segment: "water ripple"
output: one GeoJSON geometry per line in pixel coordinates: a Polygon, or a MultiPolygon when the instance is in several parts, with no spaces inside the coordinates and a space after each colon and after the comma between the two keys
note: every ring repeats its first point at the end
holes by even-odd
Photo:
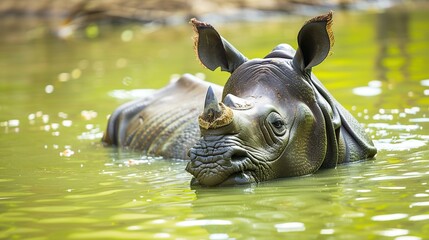
{"type": "Polygon", "coordinates": [[[220,225],[232,225],[232,222],[227,220],[209,219],[205,219],[201,220],[189,220],[176,223],[176,226],[184,227],[197,226],[201,226],[220,225]]]}
{"type": "Polygon", "coordinates": [[[374,140],[374,143],[379,150],[396,151],[405,151],[407,150],[420,148],[425,146],[428,144],[426,140],[420,140],[416,139],[404,140],[383,139],[377,139],[379,140],[374,140]]]}
{"type": "Polygon", "coordinates": [[[390,237],[394,237],[406,235],[409,233],[409,230],[405,229],[400,229],[392,228],[394,229],[390,229],[379,231],[377,233],[382,236],[390,237]]]}
{"type": "Polygon", "coordinates": [[[429,206],[429,202],[414,202],[416,203],[412,203],[408,206],[411,208],[416,207],[425,207],[429,206]]]}
{"type": "Polygon", "coordinates": [[[118,190],[110,190],[97,193],[85,194],[75,194],[67,196],[65,196],[65,198],[74,199],[93,198],[105,196],[111,195],[116,193],[126,191],[124,190],[116,189],[118,190]]]}
{"type": "Polygon", "coordinates": [[[287,222],[285,223],[275,224],[275,228],[276,228],[278,232],[296,232],[305,231],[306,228],[305,227],[304,223],[298,222],[287,222]]]}
{"type": "Polygon", "coordinates": [[[412,216],[408,219],[411,221],[420,221],[429,220],[429,214],[424,214],[426,215],[418,215],[412,216]]]}
{"type": "Polygon", "coordinates": [[[382,215],[373,216],[371,219],[371,220],[376,221],[387,221],[398,220],[409,217],[408,216],[408,214],[402,213],[398,213],[394,214],[390,214],[382,215]]]}

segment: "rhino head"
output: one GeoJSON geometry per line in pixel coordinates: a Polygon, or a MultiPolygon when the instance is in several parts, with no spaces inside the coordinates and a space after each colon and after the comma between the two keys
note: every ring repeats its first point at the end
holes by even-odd
{"type": "MultiPolygon", "coordinates": [[[[323,166],[328,167],[333,166],[347,158],[367,158],[371,151],[363,150],[356,155],[349,154],[345,142],[350,134],[343,134],[340,114],[336,102],[312,73],[311,69],[323,61],[329,54],[333,44],[332,23],[332,13],[314,18],[305,23],[298,35],[298,47],[296,51],[288,44],[279,44],[273,51],[263,58],[249,60],[222,37],[211,25],[191,19],[196,35],[195,46],[198,57],[202,64],[213,71],[218,68],[231,74],[224,88],[221,101],[217,100],[211,87],[207,92],[203,111],[198,119],[202,138],[189,151],[190,161],[185,169],[194,176],[191,184],[207,186],[230,185],[258,182],[276,178],[296,176],[311,174],[323,166]]],[[[358,143],[362,142],[358,136],[358,143]]],[[[360,130],[359,135],[364,133],[360,130]]]]}

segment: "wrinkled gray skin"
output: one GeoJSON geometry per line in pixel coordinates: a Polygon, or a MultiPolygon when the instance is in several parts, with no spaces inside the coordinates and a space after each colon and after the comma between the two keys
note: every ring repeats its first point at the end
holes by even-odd
{"type": "Polygon", "coordinates": [[[190,75],[183,76],[181,80],[171,84],[151,97],[122,106],[113,113],[103,140],[104,142],[143,151],[147,154],[152,154],[172,158],[186,158],[187,150],[190,161],[185,169],[194,176],[191,183],[195,185],[208,186],[230,185],[252,183],[278,178],[306,175],[314,172],[321,168],[330,168],[342,163],[373,158],[377,151],[361,126],[331,95],[311,72],[312,67],[322,62],[329,53],[333,40],[330,30],[332,19],[332,13],[309,20],[298,33],[298,51],[286,44],[280,44],[264,58],[249,60],[218,34],[211,25],[192,19],[196,34],[196,50],[201,63],[211,70],[220,68],[231,73],[220,97],[221,88],[215,85],[208,89],[204,104],[202,89],[207,89],[208,83],[197,80],[190,75]]]}
{"type": "Polygon", "coordinates": [[[203,103],[206,92],[210,85],[220,98],[222,91],[222,87],[204,81],[190,74],[185,74],[178,79],[170,82],[170,84],[154,93],[137,100],[126,103],[116,109],[110,116],[106,131],[102,140],[106,145],[113,145],[136,151],[141,151],[143,154],[151,156],[160,156],[171,159],[190,159],[187,155],[190,148],[196,143],[200,136],[199,128],[197,119],[199,114],[203,111],[204,104],[203,103]]]}

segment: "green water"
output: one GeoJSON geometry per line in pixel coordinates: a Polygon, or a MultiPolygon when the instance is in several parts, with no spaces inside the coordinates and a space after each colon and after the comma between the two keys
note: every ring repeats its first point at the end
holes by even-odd
{"type": "MultiPolygon", "coordinates": [[[[376,160],[347,165],[308,176],[269,182],[251,186],[192,190],[189,185],[191,175],[184,171],[186,162],[150,158],[102,146],[99,141],[106,124],[106,118],[115,107],[144,92],[133,89],[158,88],[167,83],[174,73],[203,73],[208,80],[224,85],[228,74],[205,70],[196,60],[192,48],[192,29],[188,26],[162,28],[127,26],[86,30],[93,39],[85,37],[84,29],[75,38],[65,41],[54,38],[34,39],[27,41],[3,42],[0,46],[0,239],[394,239],[401,240],[427,239],[429,235],[429,70],[429,20],[425,11],[378,13],[336,13],[334,27],[336,42],[333,54],[314,71],[331,93],[365,125],[380,150],[376,160]]],[[[279,42],[290,42],[294,47],[297,32],[306,17],[286,17],[279,20],[260,23],[236,23],[217,26],[223,35],[248,57],[263,57],[279,42]]]]}

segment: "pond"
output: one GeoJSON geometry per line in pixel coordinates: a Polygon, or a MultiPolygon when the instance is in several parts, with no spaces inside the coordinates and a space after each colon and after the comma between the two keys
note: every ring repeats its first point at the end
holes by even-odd
{"type": "MultiPolygon", "coordinates": [[[[142,156],[138,153],[103,147],[100,140],[107,123],[107,117],[118,105],[144,94],[146,89],[160,88],[178,74],[193,73],[219,84],[225,84],[228,74],[206,70],[197,62],[192,49],[192,30],[190,26],[161,27],[132,25],[111,27],[92,25],[78,32],[75,37],[66,41],[52,37],[1,43],[0,51],[0,239],[267,239],[341,239],[425,239],[429,234],[429,75],[427,64],[429,60],[429,20],[425,10],[370,12],[337,12],[334,17],[335,46],[332,55],[322,64],[314,69],[315,73],[335,97],[367,128],[379,151],[375,160],[340,166],[308,176],[280,180],[245,186],[224,188],[192,189],[189,184],[191,175],[184,171],[187,162],[142,156]]],[[[263,22],[219,24],[216,28],[249,58],[262,57],[280,42],[287,42],[296,47],[296,34],[307,17],[287,16],[263,22]]]]}

